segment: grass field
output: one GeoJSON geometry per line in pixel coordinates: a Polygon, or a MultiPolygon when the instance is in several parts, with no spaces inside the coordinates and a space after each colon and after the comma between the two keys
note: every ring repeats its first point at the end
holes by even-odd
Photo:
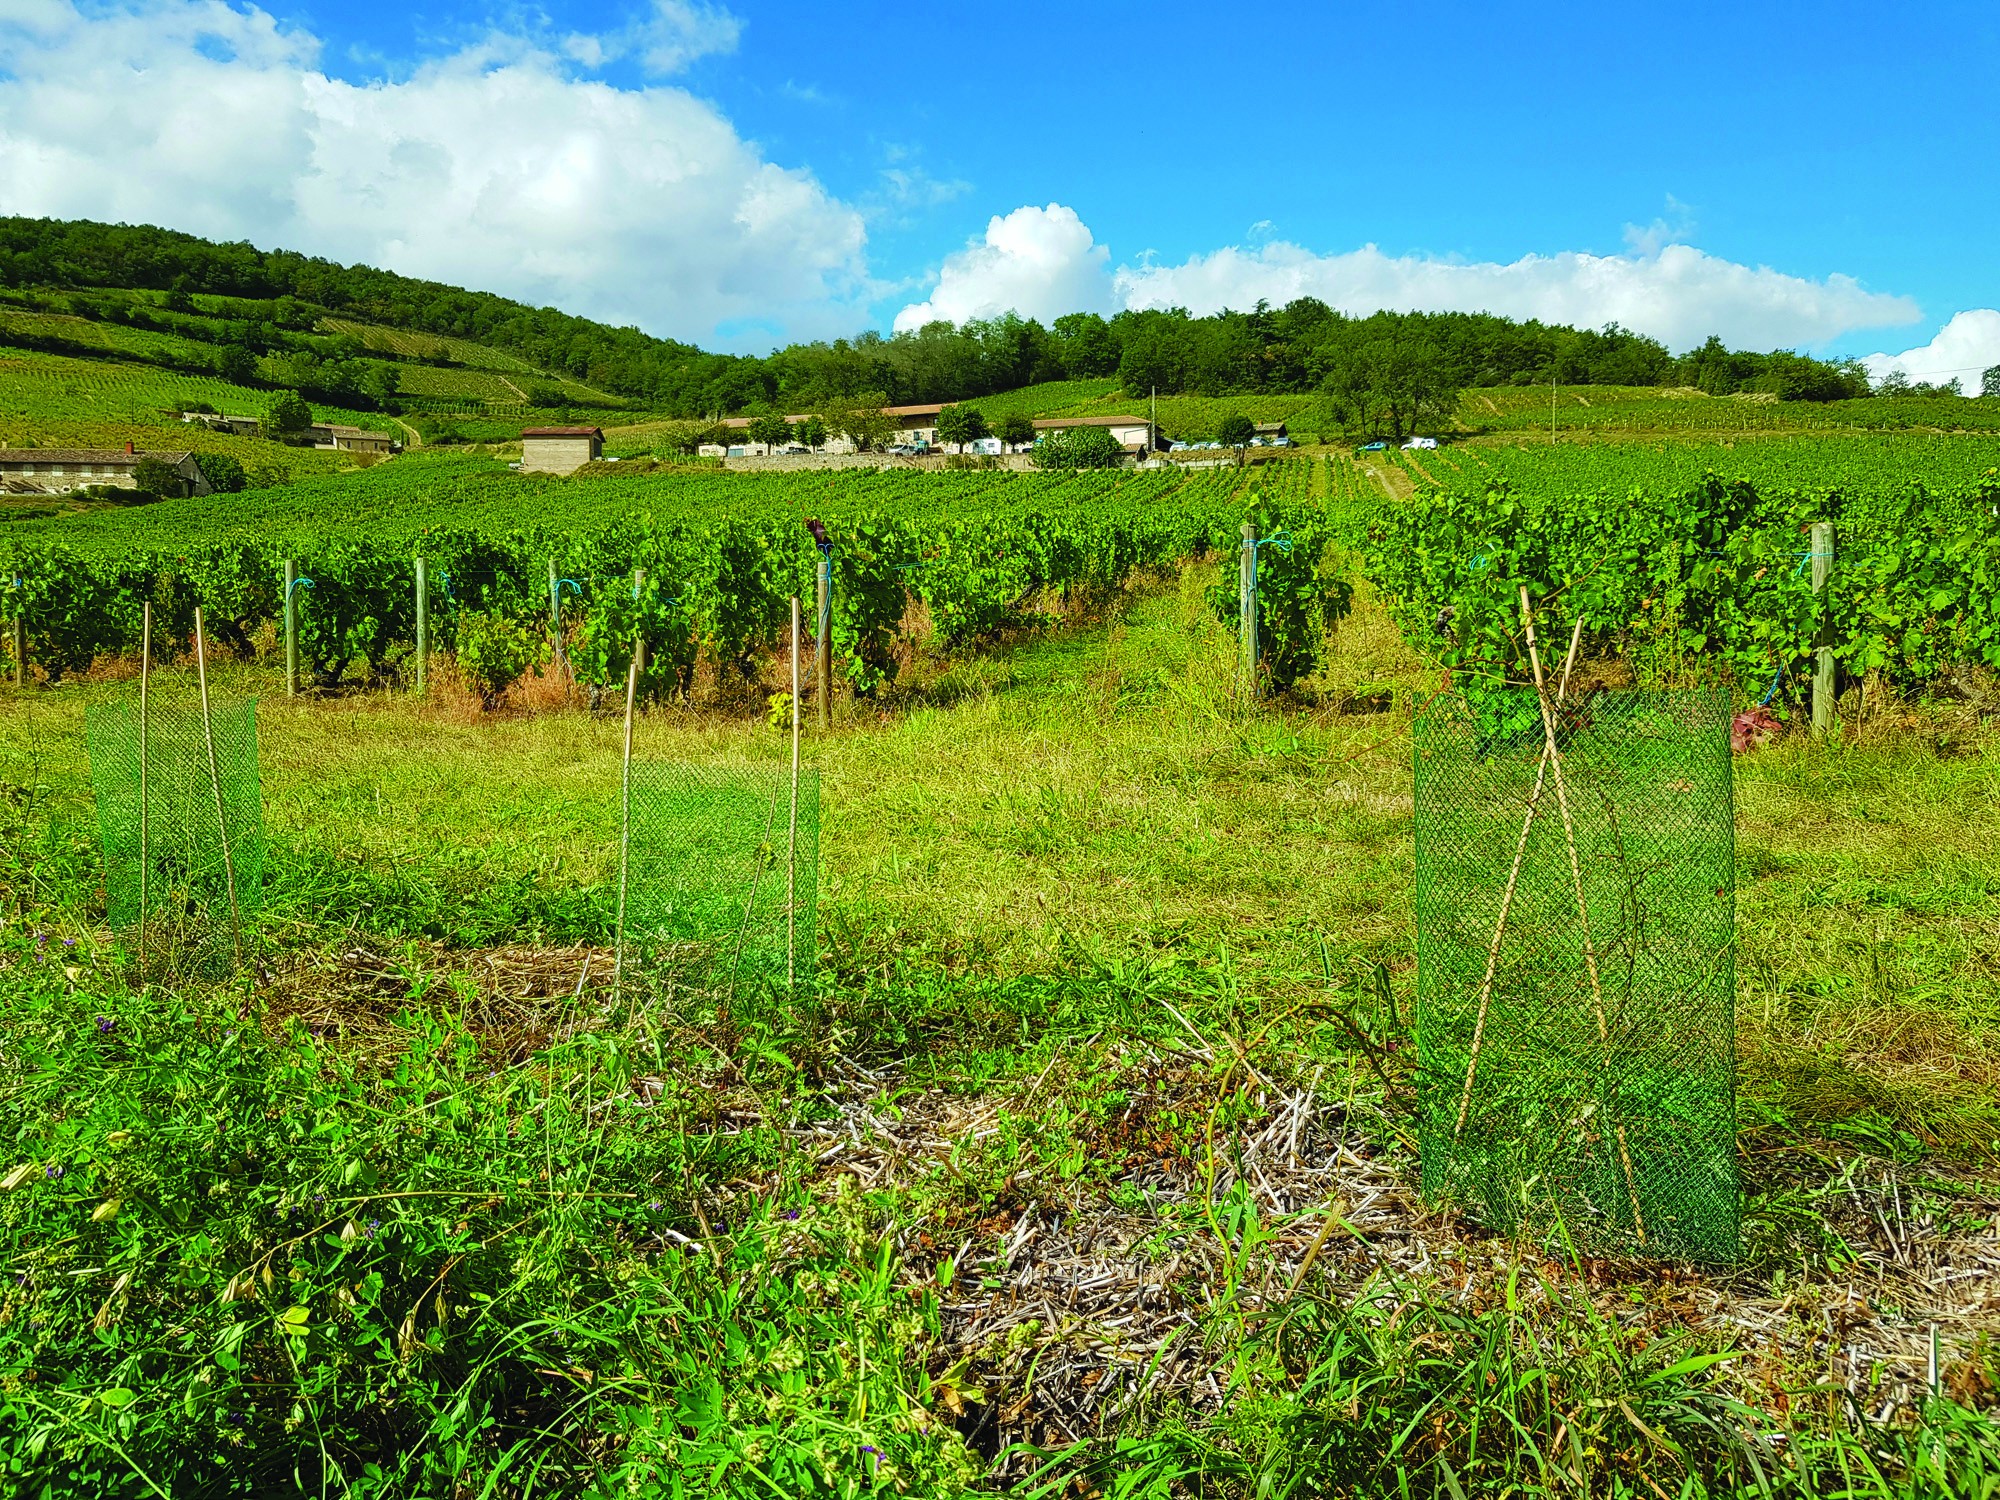
{"type": "MultiPolygon", "coordinates": [[[[355,1493],[1357,1495],[1990,1495],[2000,1479],[1990,1285],[2000,1270],[2000,764],[1991,730],[1916,708],[1822,746],[1794,740],[1738,761],[1739,1030],[1748,1259],[1732,1268],[1573,1259],[1551,1242],[1500,1240],[1414,1195],[1410,1013],[1410,704],[1435,683],[1364,590],[1306,700],[1242,717],[1228,706],[1233,641],[1207,615],[1204,567],[1070,632],[1031,635],[980,661],[929,661],[806,751],[825,779],[819,980],[809,996],[609,986],[620,729],[531,686],[512,711],[481,717],[456,693],[285,702],[269,662],[218,669],[217,692],[260,693],[269,876],[256,977],[218,987],[130,987],[100,923],[82,708],[132,693],[127,667],[0,702],[1,1126],[7,1140],[0,1404],[13,1483],[49,1493],[263,1493],[353,1482],[355,1493]]],[[[785,742],[755,709],[643,716],[638,755],[725,763],[778,762],[785,742]]]]}

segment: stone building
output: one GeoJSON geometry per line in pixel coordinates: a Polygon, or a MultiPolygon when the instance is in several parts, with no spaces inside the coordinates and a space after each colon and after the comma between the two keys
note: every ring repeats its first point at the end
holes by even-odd
{"type": "Polygon", "coordinates": [[[0,489],[13,493],[63,493],[93,486],[137,489],[136,470],[140,462],[150,459],[163,463],[185,483],[189,494],[209,494],[211,487],[189,451],[135,451],[130,442],[121,450],[0,447],[0,489]]]}
{"type": "Polygon", "coordinates": [[[601,429],[594,426],[564,426],[523,429],[520,472],[568,475],[586,463],[597,460],[601,456],[603,436],[601,429]]]}

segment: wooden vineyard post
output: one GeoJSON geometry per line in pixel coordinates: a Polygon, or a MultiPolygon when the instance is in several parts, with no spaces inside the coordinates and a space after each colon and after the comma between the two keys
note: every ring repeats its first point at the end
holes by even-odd
{"type": "Polygon", "coordinates": [[[297,560],[289,558],[285,561],[283,621],[285,640],[287,696],[296,697],[298,689],[298,651],[296,594],[298,579],[297,560]]]}
{"type": "Polygon", "coordinates": [[[1835,540],[1833,523],[1823,521],[1812,525],[1810,547],[1811,576],[1818,617],[1814,673],[1812,681],[1812,729],[1816,737],[1828,734],[1833,727],[1836,693],[1836,675],[1831,602],[1828,588],[1834,560],[1835,540]]]}
{"type": "MultiPolygon", "coordinates": [[[[632,658],[636,672],[643,674],[646,669],[646,640],[642,622],[636,631],[632,658]]],[[[634,569],[634,600],[636,606],[645,582],[646,575],[644,569],[634,569]]]]}
{"type": "Polygon", "coordinates": [[[199,691],[206,755],[214,797],[232,927],[232,945],[235,962],[240,967],[242,960],[242,932],[233,859],[214,739],[205,665],[205,637],[202,610],[196,605],[194,616],[199,691]]]}
{"type": "Polygon", "coordinates": [[[426,695],[429,646],[429,622],[426,560],[419,555],[414,562],[415,577],[416,691],[420,699],[426,695]]]}
{"type": "Polygon", "coordinates": [[[1239,662],[1239,693],[1245,704],[1257,697],[1257,675],[1259,655],[1256,603],[1257,531],[1254,522],[1245,521],[1241,528],[1239,583],[1240,655],[1239,662]]]}
{"type": "Polygon", "coordinates": [[[830,549],[821,549],[819,556],[817,575],[817,603],[815,649],[815,667],[818,725],[822,731],[830,729],[833,691],[833,666],[830,639],[832,595],[832,563],[830,549]]]}

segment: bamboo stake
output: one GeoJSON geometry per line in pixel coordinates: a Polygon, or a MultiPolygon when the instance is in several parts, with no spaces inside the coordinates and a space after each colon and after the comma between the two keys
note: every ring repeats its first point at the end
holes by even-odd
{"type": "Polygon", "coordinates": [[[139,853],[140,865],[137,945],[140,970],[144,973],[146,950],[146,922],[149,897],[150,854],[149,845],[148,770],[150,643],[152,616],[151,605],[149,601],[142,606],[142,656],[139,701],[139,853]]]}
{"type": "MultiPolygon", "coordinates": [[[[1546,782],[1550,754],[1545,746],[1538,761],[1536,780],[1528,802],[1492,940],[1489,945],[1484,974],[1478,994],[1478,1006],[1467,1071],[1453,1134],[1454,1142],[1460,1138],[1466,1122],[1489,1010],[1499,954],[1514,898],[1528,838],[1546,782]]],[[[1557,697],[1559,704],[1564,699],[1580,641],[1583,619],[1576,619],[1557,697]]]]}
{"type": "Polygon", "coordinates": [[[798,805],[800,774],[800,684],[799,657],[801,646],[801,608],[799,596],[792,596],[791,603],[791,797],[788,843],[787,892],[788,989],[796,989],[796,869],[798,834],[798,805]]]}
{"type": "MultiPolygon", "coordinates": [[[[1546,753],[1551,763],[1559,808],[1563,821],[1582,935],[1583,947],[1607,1072],[1611,1064],[1609,1027],[1589,920],[1564,772],[1555,734],[1555,722],[1535,643],[1528,590],[1522,585],[1520,593],[1525,636],[1545,733],[1546,753]]],[[[1638,1242],[1643,1246],[1646,1242],[1645,1222],[1636,1190],[1636,1181],[1622,1120],[1612,1120],[1634,1216],[1638,1242]]]]}
{"type": "Polygon", "coordinates": [[[621,828],[616,943],[614,971],[614,1001],[622,996],[629,863],[631,766],[634,709],[640,664],[636,646],[629,671],[624,727],[621,785],[621,828]]]}
{"type": "Polygon", "coordinates": [[[242,935],[236,883],[215,745],[205,666],[205,635],[201,607],[195,606],[194,615],[199,690],[207,758],[216,808],[232,927],[232,943],[235,962],[240,967],[242,960],[242,935]]]}

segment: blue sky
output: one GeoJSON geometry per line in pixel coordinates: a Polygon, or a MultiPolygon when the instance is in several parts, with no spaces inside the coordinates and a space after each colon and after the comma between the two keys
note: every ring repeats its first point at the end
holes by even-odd
{"type": "Polygon", "coordinates": [[[1016,308],[1044,318],[1073,306],[1236,305],[1310,292],[1338,305],[1478,306],[1594,324],[1617,319],[1682,347],[1713,330],[1734,343],[1896,359],[1916,372],[2000,360],[1999,7],[1742,4],[1677,7],[1309,6],[1019,5],[973,9],[639,0],[615,5],[331,4],[321,0],[0,0],[0,210],[140,219],[380,263],[732,348],[1016,308]]]}

